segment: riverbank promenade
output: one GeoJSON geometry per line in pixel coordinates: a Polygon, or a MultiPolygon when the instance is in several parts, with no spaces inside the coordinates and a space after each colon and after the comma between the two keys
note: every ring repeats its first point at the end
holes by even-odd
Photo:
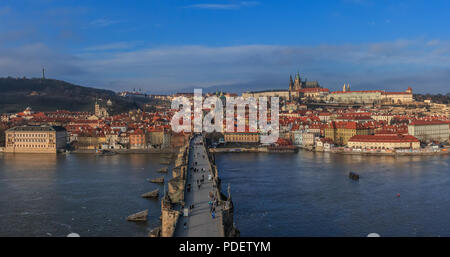
{"type": "Polygon", "coordinates": [[[218,194],[217,190],[212,179],[211,167],[206,150],[204,145],[202,136],[196,136],[191,141],[190,145],[188,169],[187,180],[186,184],[190,186],[190,191],[186,189],[185,196],[185,206],[189,211],[187,216],[181,216],[178,222],[174,235],[177,237],[224,237],[221,221],[221,206],[215,206],[215,216],[213,219],[209,202],[211,201],[210,194],[214,195],[218,194]]]}

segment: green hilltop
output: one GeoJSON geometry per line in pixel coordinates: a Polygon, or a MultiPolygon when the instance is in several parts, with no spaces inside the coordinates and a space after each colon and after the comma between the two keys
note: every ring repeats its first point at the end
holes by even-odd
{"type": "Polygon", "coordinates": [[[69,111],[88,111],[93,112],[96,99],[100,99],[104,101],[111,100],[113,104],[108,111],[113,114],[127,111],[131,109],[142,108],[143,105],[151,101],[148,99],[137,99],[118,96],[114,91],[81,86],[72,84],[61,80],[33,78],[29,79],[25,78],[16,78],[8,77],[6,78],[0,78],[0,113],[12,113],[21,111],[30,106],[33,110],[40,111],[71,110],[69,111]]]}

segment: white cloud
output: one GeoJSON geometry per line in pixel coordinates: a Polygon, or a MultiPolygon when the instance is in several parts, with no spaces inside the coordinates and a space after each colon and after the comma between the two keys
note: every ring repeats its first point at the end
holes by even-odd
{"type": "Polygon", "coordinates": [[[108,87],[118,90],[140,87],[152,92],[157,92],[195,87],[223,86],[223,89],[232,88],[242,91],[248,89],[286,88],[286,78],[292,73],[298,71],[310,80],[318,80],[323,86],[335,89],[345,82],[352,84],[353,88],[364,89],[381,89],[404,90],[407,86],[433,92],[449,92],[447,83],[450,79],[450,43],[446,41],[421,40],[401,40],[364,44],[300,46],[265,45],[245,45],[216,47],[197,45],[160,47],[133,49],[133,42],[118,42],[88,47],[75,54],[69,55],[41,44],[28,45],[11,49],[0,48],[0,76],[28,76],[39,73],[42,66],[46,66],[49,76],[91,86],[108,87]]]}
{"type": "Polygon", "coordinates": [[[139,43],[136,41],[128,41],[124,42],[117,42],[100,45],[91,46],[83,49],[81,50],[85,51],[103,51],[116,50],[120,50],[129,49],[134,47],[139,43]]]}

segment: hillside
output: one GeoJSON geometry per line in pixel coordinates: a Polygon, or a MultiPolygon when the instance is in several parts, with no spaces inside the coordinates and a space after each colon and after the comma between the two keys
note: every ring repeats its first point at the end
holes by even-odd
{"type": "Polygon", "coordinates": [[[146,100],[140,100],[141,102],[117,96],[115,92],[108,90],[80,86],[71,84],[63,81],[51,79],[40,79],[36,78],[30,79],[25,78],[19,79],[7,77],[9,78],[0,78],[0,113],[20,112],[29,106],[34,110],[39,111],[54,111],[59,109],[63,109],[73,111],[89,111],[93,112],[96,99],[111,100],[113,104],[109,111],[112,113],[118,113],[141,107],[146,100]]]}

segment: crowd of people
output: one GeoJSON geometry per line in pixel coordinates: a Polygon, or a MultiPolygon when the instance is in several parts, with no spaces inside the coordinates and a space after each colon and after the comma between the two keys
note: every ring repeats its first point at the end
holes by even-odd
{"type": "MultiPolygon", "coordinates": [[[[191,181],[196,183],[197,190],[200,190],[202,185],[205,183],[205,173],[210,173],[210,169],[202,167],[203,168],[199,168],[199,163],[196,161],[193,161],[193,165],[189,168],[189,177],[191,181]]],[[[208,203],[210,211],[211,216],[212,220],[216,218],[216,208],[218,205],[218,201],[217,194],[212,191],[208,192],[208,199],[209,199],[208,203]]],[[[198,153],[194,153],[193,156],[194,160],[198,158],[206,159],[208,157],[204,154],[198,153]]],[[[187,192],[189,192],[193,189],[191,183],[187,183],[187,192]]],[[[189,205],[189,213],[195,208],[193,203],[189,205]]],[[[207,180],[211,180],[212,178],[211,174],[208,174],[207,180]]],[[[187,222],[184,222],[184,229],[187,229],[187,222]]],[[[193,151],[193,147],[191,146],[190,150],[193,151]]],[[[212,188],[215,188],[214,184],[212,188]]]]}

